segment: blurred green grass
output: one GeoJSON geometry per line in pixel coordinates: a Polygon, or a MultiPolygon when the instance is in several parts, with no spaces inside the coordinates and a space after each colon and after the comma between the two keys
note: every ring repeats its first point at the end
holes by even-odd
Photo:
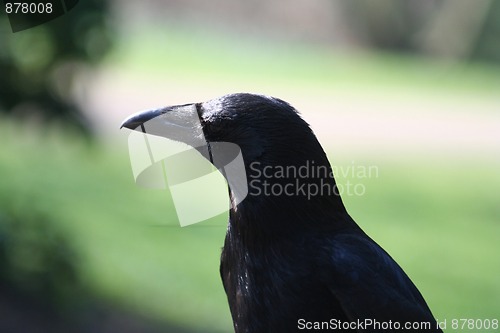
{"type": "MultiPolygon", "coordinates": [[[[214,218],[219,222],[185,228],[176,227],[174,211],[168,192],[141,189],[135,186],[124,147],[90,144],[54,128],[41,131],[2,120],[0,139],[3,143],[0,152],[0,207],[10,206],[22,210],[38,210],[54,220],[59,228],[69,237],[83,260],[79,263],[82,280],[98,295],[133,309],[148,317],[170,321],[178,324],[224,332],[231,332],[229,312],[218,272],[219,256],[225,231],[226,215],[214,218]]],[[[357,165],[377,165],[378,177],[362,178],[337,176],[339,184],[362,183],[366,192],[363,196],[344,196],[347,207],[359,224],[399,262],[421,290],[438,318],[498,318],[500,262],[499,254],[500,212],[497,193],[500,183],[498,175],[499,165],[491,161],[467,161],[450,158],[431,165],[420,159],[402,162],[366,160],[357,165]]],[[[335,165],[349,166],[350,161],[332,159],[335,165]]]]}
{"type": "Polygon", "coordinates": [[[224,82],[251,84],[255,84],[265,91],[280,85],[301,90],[310,90],[372,92],[387,94],[416,94],[423,92],[436,96],[455,96],[459,93],[493,96],[497,96],[500,89],[500,71],[497,66],[478,63],[461,63],[442,60],[430,59],[409,54],[396,54],[380,52],[344,51],[331,47],[261,38],[261,36],[240,38],[236,32],[226,31],[217,34],[194,27],[176,28],[165,26],[161,28],[144,25],[131,27],[117,43],[117,48],[106,58],[106,65],[135,74],[141,77],[148,76],[172,78],[177,80],[217,84],[224,82]]]}
{"type": "Polygon", "coordinates": [[[420,289],[437,318],[443,319],[464,318],[498,318],[498,306],[500,302],[500,285],[498,278],[500,271],[500,206],[497,192],[500,185],[499,160],[477,159],[466,160],[462,157],[433,158],[429,155],[410,158],[365,161],[365,165],[378,165],[378,177],[362,179],[337,178],[340,183],[350,181],[364,184],[367,192],[362,196],[344,196],[344,200],[350,213],[366,232],[387,250],[405,270],[420,289]]]}
{"type": "Polygon", "coordinates": [[[15,210],[33,210],[44,212],[71,240],[83,260],[78,265],[91,290],[117,304],[124,304],[147,317],[162,318],[171,322],[205,329],[231,327],[229,313],[219,278],[218,269],[220,250],[225,232],[225,223],[202,228],[181,229],[178,225],[168,192],[145,190],[135,186],[131,172],[125,140],[121,150],[113,147],[90,144],[54,128],[40,131],[32,127],[23,127],[8,121],[2,121],[0,137],[3,143],[0,152],[0,172],[3,176],[0,185],[0,207],[11,207],[15,210]]]}

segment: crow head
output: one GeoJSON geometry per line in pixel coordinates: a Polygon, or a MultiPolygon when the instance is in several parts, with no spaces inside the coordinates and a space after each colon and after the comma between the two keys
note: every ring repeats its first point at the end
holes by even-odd
{"type": "Polygon", "coordinates": [[[281,207],[285,210],[281,216],[298,213],[294,209],[306,210],[303,204],[323,205],[327,202],[333,203],[332,207],[342,210],[344,209],[336,188],[331,167],[323,150],[309,126],[292,106],[278,98],[245,93],[237,93],[223,96],[206,102],[168,107],[142,112],[131,116],[122,123],[123,127],[165,137],[186,143],[194,147],[204,156],[212,161],[225,153],[214,143],[221,142],[232,143],[241,149],[248,183],[248,195],[241,203],[232,206],[232,213],[238,210],[240,214],[245,212],[262,213],[267,209],[275,209],[281,207]],[[295,206],[300,202],[300,207],[295,206]]]}

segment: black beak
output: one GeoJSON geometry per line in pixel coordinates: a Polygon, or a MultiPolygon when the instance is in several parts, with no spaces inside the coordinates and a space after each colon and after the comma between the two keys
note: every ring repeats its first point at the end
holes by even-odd
{"type": "MultiPolygon", "coordinates": [[[[198,106],[195,104],[184,104],[186,105],[170,106],[158,109],[143,111],[132,115],[123,121],[120,128],[126,128],[153,135],[167,138],[186,143],[195,147],[199,145],[199,138],[203,136],[201,121],[198,112],[198,106]]],[[[203,145],[206,140],[202,140],[203,145]]]]}
{"type": "Polygon", "coordinates": [[[200,151],[204,157],[211,160],[210,154],[207,147],[208,145],[204,135],[197,104],[187,104],[177,106],[170,106],[158,109],[144,111],[131,115],[123,121],[120,128],[126,128],[150,135],[162,137],[185,143],[200,151]]]}
{"type": "Polygon", "coordinates": [[[125,119],[122,123],[120,127],[120,129],[124,127],[129,129],[134,130],[140,126],[154,118],[155,118],[161,115],[166,112],[167,107],[166,109],[149,110],[137,113],[134,114],[125,119]]]}
{"type": "MultiPolygon", "coordinates": [[[[206,133],[204,127],[203,115],[200,104],[185,104],[187,105],[171,106],[153,110],[144,111],[131,115],[122,122],[120,128],[124,127],[145,134],[135,133],[129,135],[137,135],[144,137],[147,147],[151,162],[152,164],[154,160],[151,147],[155,148],[154,150],[164,152],[163,148],[159,147],[165,141],[151,140],[150,135],[165,138],[184,143],[190,146],[199,153],[216,167],[228,181],[228,185],[233,186],[233,194],[238,198],[245,198],[247,187],[240,184],[246,185],[246,179],[245,168],[242,160],[236,160],[240,155],[240,149],[237,145],[226,142],[210,142],[210,139],[205,137],[206,133]],[[231,178],[226,174],[227,170],[231,171],[231,178]],[[238,161],[237,167],[235,167],[233,162],[238,161]],[[225,168],[230,165],[229,170],[225,168]],[[242,196],[241,192],[245,192],[242,196]]],[[[177,153],[179,158],[183,158],[189,155],[182,155],[184,152],[177,153]]]]}

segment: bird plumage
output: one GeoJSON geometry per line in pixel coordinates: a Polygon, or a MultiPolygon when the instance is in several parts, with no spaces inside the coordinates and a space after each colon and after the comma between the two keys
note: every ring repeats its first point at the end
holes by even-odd
{"type": "MultiPolygon", "coordinates": [[[[288,332],[300,331],[300,323],[341,323],[371,321],[401,323],[429,323],[431,332],[441,332],[429,308],[417,288],[394,260],[357,225],[347,212],[338,193],[330,164],[325,153],[309,126],[292,106],[281,100],[266,96],[247,94],[233,94],[195,105],[207,142],[230,142],[240,146],[247,173],[249,192],[245,200],[230,208],[227,232],[221,258],[220,272],[237,333],[288,332]],[[305,166],[327,171],[299,178],[296,173],[272,173],[280,167],[287,171],[305,166]],[[269,188],[293,188],[296,192],[263,195],[265,182],[269,188]],[[303,189],[323,189],[313,196],[303,189]]],[[[336,331],[391,331],[391,329],[378,330],[372,326],[368,327],[342,326],[336,331]]],[[[131,128],[140,123],[135,119],[132,126],[125,126],[131,128]]],[[[316,330],[328,331],[331,326],[316,330]]]]}

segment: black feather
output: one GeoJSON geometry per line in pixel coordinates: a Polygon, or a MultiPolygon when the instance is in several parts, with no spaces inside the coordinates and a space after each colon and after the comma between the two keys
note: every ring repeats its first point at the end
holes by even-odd
{"type": "MultiPolygon", "coordinates": [[[[199,119],[209,150],[205,157],[216,160],[226,153],[214,142],[229,142],[239,146],[243,157],[250,194],[240,203],[232,199],[227,233],[221,257],[220,273],[228,299],[236,333],[284,333],[301,331],[301,323],[316,323],[321,326],[313,331],[333,331],[331,324],[336,324],[336,331],[356,331],[354,325],[346,329],[338,329],[341,323],[366,324],[356,329],[364,332],[393,331],[385,325],[381,331],[375,324],[384,325],[428,324],[430,332],[441,332],[429,308],[417,288],[393,259],[378,245],[364,233],[348,214],[337,191],[332,169],[325,153],[309,126],[292,106],[276,98],[250,94],[231,94],[203,103],[147,111],[128,118],[121,126],[136,129],[144,122],[168,114],[168,119],[162,118],[151,126],[155,135],[161,135],[188,143],[196,141],[188,138],[191,132],[199,132],[199,124],[185,121],[192,118],[181,114],[187,112],[199,119]],[[280,189],[293,187],[292,193],[264,193],[265,184],[280,189]],[[305,167],[309,174],[298,174],[297,170],[305,167]],[[173,128],[181,128],[181,132],[169,133],[173,128]],[[314,195],[308,189],[322,189],[314,195]],[[291,172],[273,173],[279,169],[291,172]],[[365,320],[371,321],[372,326],[367,326],[365,320]]],[[[230,196],[237,196],[230,187],[230,196]]],[[[421,328],[414,331],[425,331],[421,328]]]]}
{"type": "MultiPolygon", "coordinates": [[[[345,322],[369,319],[381,322],[429,322],[432,332],[440,332],[433,316],[422,296],[408,277],[393,259],[361,230],[348,214],[336,190],[309,197],[302,195],[250,195],[236,207],[231,208],[227,233],[221,259],[221,275],[230,306],[236,332],[299,332],[299,319],[309,322],[345,322]]],[[[299,167],[307,164],[330,172],[314,177],[299,177],[299,184],[337,188],[325,153],[308,125],[288,103],[274,98],[248,94],[233,94],[202,104],[205,134],[208,140],[233,142],[241,147],[250,181],[256,179],[283,186],[297,181],[293,174],[282,177],[264,177],[260,172],[267,167],[274,170],[280,167],[299,167]],[[261,169],[253,172],[252,163],[261,169]]],[[[374,327],[364,327],[368,333],[374,327]]]]}

